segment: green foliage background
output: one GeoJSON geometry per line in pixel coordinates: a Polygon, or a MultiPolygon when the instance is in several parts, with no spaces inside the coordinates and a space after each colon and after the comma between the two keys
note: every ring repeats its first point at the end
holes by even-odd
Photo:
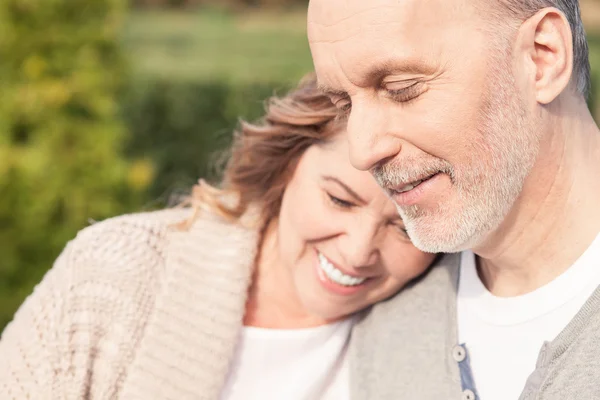
{"type": "MultiPolygon", "coordinates": [[[[247,11],[236,15],[215,8],[196,11],[128,10],[125,0],[1,0],[0,5],[0,331],[52,263],[67,241],[91,221],[127,212],[164,206],[171,194],[184,192],[201,176],[216,176],[210,166],[211,154],[227,145],[238,118],[255,119],[261,114],[265,97],[289,87],[312,68],[304,27],[304,11],[285,13],[247,11]]],[[[600,83],[600,39],[590,36],[595,87],[590,106],[600,116],[597,88],[600,83]]],[[[302,5],[302,1],[265,0],[244,2],[250,5],[302,5]]],[[[151,5],[151,0],[137,2],[151,5]]]]}
{"type": "Polygon", "coordinates": [[[215,152],[227,146],[239,118],[252,120],[262,115],[265,99],[269,96],[287,89],[313,68],[305,32],[305,11],[284,14],[265,11],[236,14],[213,8],[205,8],[200,10],[187,12],[163,10],[138,11],[131,13],[125,25],[122,39],[123,47],[129,55],[134,78],[129,81],[122,100],[122,116],[130,132],[126,155],[130,157],[145,157],[151,160],[155,173],[148,197],[149,205],[164,204],[171,194],[184,192],[200,177],[214,178],[217,172],[212,168],[215,152]]]}
{"type": "Polygon", "coordinates": [[[125,9],[123,2],[115,0],[4,0],[0,4],[0,202],[0,327],[5,324],[17,306],[50,265],[60,249],[89,218],[102,218],[131,209],[140,202],[149,181],[134,181],[130,175],[136,165],[123,157],[122,150],[127,129],[118,116],[119,106],[116,96],[126,75],[118,40],[125,9]]]}

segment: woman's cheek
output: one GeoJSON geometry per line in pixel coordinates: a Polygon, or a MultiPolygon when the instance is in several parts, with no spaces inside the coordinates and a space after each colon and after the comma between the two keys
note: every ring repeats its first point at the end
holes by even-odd
{"type": "Polygon", "coordinates": [[[300,235],[307,240],[314,240],[322,237],[327,234],[332,221],[335,217],[334,213],[326,207],[327,206],[322,199],[314,198],[316,196],[312,196],[296,208],[294,219],[294,223],[298,228],[300,235]]]}

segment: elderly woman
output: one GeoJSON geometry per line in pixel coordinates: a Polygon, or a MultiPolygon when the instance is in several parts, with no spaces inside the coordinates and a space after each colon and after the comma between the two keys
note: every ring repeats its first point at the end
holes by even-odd
{"type": "Polygon", "coordinates": [[[269,399],[347,399],[349,395],[348,364],[355,362],[346,350],[356,313],[391,296],[426,269],[435,256],[421,252],[412,245],[395,208],[368,173],[356,170],[349,164],[343,121],[336,119],[336,110],[325,96],[320,95],[311,76],[286,96],[269,100],[265,117],[257,124],[242,123],[236,135],[222,183],[215,188],[202,183],[193,189],[187,207],[118,217],[87,227],[70,243],[6,329],[0,342],[0,399],[12,399],[269,399]]]}

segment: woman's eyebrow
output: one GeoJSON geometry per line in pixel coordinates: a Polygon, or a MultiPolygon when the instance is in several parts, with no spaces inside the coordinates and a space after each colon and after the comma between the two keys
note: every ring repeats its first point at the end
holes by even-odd
{"type": "Polygon", "coordinates": [[[323,180],[336,183],[340,186],[351,196],[357,201],[363,204],[364,204],[368,203],[363,199],[354,191],[344,183],[342,181],[335,177],[331,176],[323,176],[323,180]]]}

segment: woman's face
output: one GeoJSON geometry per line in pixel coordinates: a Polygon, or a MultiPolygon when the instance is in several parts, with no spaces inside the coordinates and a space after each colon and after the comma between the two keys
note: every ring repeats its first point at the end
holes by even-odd
{"type": "Polygon", "coordinates": [[[280,263],[291,270],[292,280],[301,303],[309,314],[329,321],[341,318],[387,298],[399,291],[407,282],[424,272],[435,256],[420,251],[414,247],[404,230],[404,226],[393,203],[386,196],[369,173],[357,170],[350,164],[346,139],[343,134],[338,134],[326,144],[311,146],[302,156],[284,193],[277,230],[280,263]]]}

